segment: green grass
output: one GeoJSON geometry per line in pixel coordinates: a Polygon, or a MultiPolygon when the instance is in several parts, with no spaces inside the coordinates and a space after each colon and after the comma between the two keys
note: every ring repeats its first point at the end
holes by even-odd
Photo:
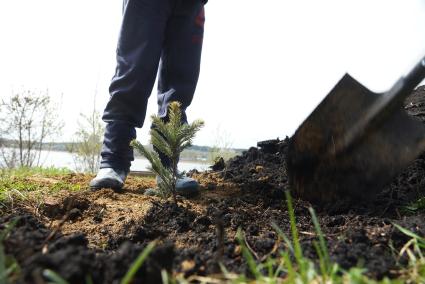
{"type": "MultiPolygon", "coordinates": [[[[187,278],[180,276],[175,277],[162,270],[163,284],[215,283],[236,284],[277,284],[281,283],[294,284],[307,284],[311,283],[318,284],[391,284],[414,283],[425,283],[425,259],[423,255],[423,249],[425,249],[425,239],[407,230],[396,224],[393,226],[412,239],[400,250],[399,255],[407,255],[409,262],[407,266],[400,269],[398,278],[377,280],[371,279],[366,276],[366,270],[360,267],[353,267],[348,270],[341,269],[337,264],[332,262],[330,258],[325,237],[321,229],[314,210],[310,208],[311,217],[318,238],[314,243],[319,259],[318,263],[304,257],[296,225],[296,220],[290,194],[286,193],[289,217],[291,237],[286,236],[277,226],[273,225],[279,237],[286,245],[286,249],[277,253],[277,255],[258,262],[246,245],[243,231],[239,229],[236,235],[236,239],[241,247],[241,251],[250,272],[250,275],[231,273],[221,264],[222,274],[211,276],[194,276],[187,278]]],[[[146,247],[135,261],[120,283],[130,283],[155,245],[154,241],[146,247]]],[[[62,284],[68,283],[54,272],[46,270],[44,275],[51,283],[62,284]]]]}
{"type": "MultiPolygon", "coordinates": [[[[280,228],[273,224],[273,228],[277,233],[279,240],[285,244],[285,250],[276,251],[273,255],[259,261],[255,258],[246,244],[243,230],[238,230],[236,237],[249,270],[250,274],[237,274],[230,272],[221,264],[222,274],[202,277],[194,276],[186,279],[180,276],[176,277],[169,275],[164,270],[162,273],[163,283],[167,284],[176,283],[191,283],[195,280],[200,283],[221,283],[236,284],[251,283],[268,284],[287,283],[291,284],[306,283],[324,283],[385,284],[412,283],[425,283],[425,238],[424,238],[394,223],[394,227],[410,238],[400,251],[396,251],[397,257],[407,259],[409,263],[399,267],[397,279],[384,279],[377,281],[368,277],[365,269],[361,267],[353,267],[345,271],[330,259],[327,243],[314,210],[310,208],[311,219],[315,229],[316,238],[313,242],[318,258],[316,260],[305,258],[301,244],[291,196],[287,191],[286,196],[290,227],[290,236],[286,235],[280,228]]],[[[60,177],[72,173],[65,169],[45,168],[34,168],[30,169],[0,170],[0,200],[9,197],[13,194],[17,197],[25,198],[25,194],[30,191],[43,190],[56,190],[60,189],[79,190],[78,186],[63,182],[58,178],[58,182],[47,186],[42,183],[32,182],[31,177],[51,178],[60,177]]],[[[0,233],[0,284],[9,283],[19,275],[19,267],[15,260],[5,254],[3,243],[13,226],[13,222],[0,233]]],[[[130,283],[156,244],[152,243],[140,254],[120,283],[130,283]]],[[[53,271],[45,270],[43,275],[52,283],[68,283],[53,271]]],[[[88,276],[86,280],[86,284],[91,284],[93,280],[88,276]]]]}
{"type": "Polygon", "coordinates": [[[4,168],[0,169],[0,174],[2,175],[6,175],[25,176],[38,174],[47,177],[51,177],[63,175],[72,173],[73,172],[66,168],[45,167],[22,167],[21,168],[11,169],[4,168]]]}
{"type": "Polygon", "coordinates": [[[405,213],[416,213],[425,210],[425,197],[422,197],[408,205],[401,208],[401,210],[405,213]]]}
{"type": "Polygon", "coordinates": [[[80,190],[81,186],[77,184],[72,184],[62,180],[59,178],[72,173],[69,169],[45,168],[36,167],[34,168],[1,169],[0,170],[0,203],[12,198],[15,199],[25,199],[27,192],[42,191],[52,192],[60,190],[68,190],[73,191],[80,190]],[[54,179],[57,178],[57,180],[51,183],[43,182],[43,179],[54,179]]]}
{"type": "Polygon", "coordinates": [[[14,283],[16,280],[20,272],[20,268],[18,264],[14,258],[10,256],[6,255],[3,242],[7,239],[9,234],[16,224],[19,219],[15,219],[8,224],[7,224],[4,230],[0,234],[0,284],[14,283]]]}
{"type": "Polygon", "coordinates": [[[147,258],[152,251],[155,247],[156,243],[154,240],[153,242],[149,243],[146,247],[140,254],[130,267],[123,279],[122,278],[121,284],[130,284],[134,278],[139,269],[140,269],[147,258]]]}
{"type": "Polygon", "coordinates": [[[239,230],[236,237],[242,249],[242,254],[249,268],[251,276],[231,273],[222,266],[222,276],[218,277],[194,277],[187,279],[178,278],[174,279],[167,275],[163,275],[164,283],[169,284],[174,283],[189,284],[193,280],[204,283],[249,284],[247,283],[270,284],[286,283],[291,284],[324,283],[347,284],[390,284],[413,283],[425,283],[425,259],[422,252],[425,248],[425,239],[395,224],[393,225],[403,233],[412,239],[399,251],[399,256],[407,255],[409,262],[406,267],[400,267],[398,279],[391,279],[385,278],[379,281],[366,276],[366,270],[361,267],[353,267],[348,270],[341,269],[337,264],[332,262],[329,255],[327,244],[314,210],[310,207],[310,212],[313,224],[315,228],[317,239],[313,243],[319,259],[318,263],[305,257],[303,253],[296,225],[296,220],[293,208],[291,196],[286,193],[288,211],[289,215],[291,238],[285,235],[279,227],[273,225],[279,237],[286,245],[286,249],[277,253],[275,257],[270,257],[263,261],[257,262],[244,241],[243,232],[239,230]]]}
{"type": "MultiPolygon", "coordinates": [[[[135,260],[126,273],[120,282],[122,284],[129,284],[133,283],[134,278],[141,267],[155,247],[156,245],[156,240],[147,245],[144,249],[135,260]]],[[[43,276],[47,279],[49,284],[70,284],[68,282],[55,272],[49,269],[45,269],[43,272],[43,276]]],[[[88,275],[86,278],[85,284],[92,284],[93,282],[92,278],[88,275]]]]}

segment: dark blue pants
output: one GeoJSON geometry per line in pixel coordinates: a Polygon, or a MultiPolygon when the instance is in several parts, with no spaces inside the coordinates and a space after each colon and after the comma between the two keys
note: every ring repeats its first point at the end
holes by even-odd
{"type": "Polygon", "coordinates": [[[158,115],[166,120],[168,104],[173,101],[181,102],[184,119],[186,119],[186,108],[191,104],[199,75],[204,26],[204,4],[202,0],[124,0],[123,19],[117,50],[117,69],[110,86],[110,99],[104,111],[102,119],[107,123],[101,155],[102,157],[101,168],[111,167],[119,169],[128,170],[134,158],[132,149],[129,145],[132,139],[136,138],[135,127],[142,127],[145,119],[148,100],[158,73],[158,115]]]}

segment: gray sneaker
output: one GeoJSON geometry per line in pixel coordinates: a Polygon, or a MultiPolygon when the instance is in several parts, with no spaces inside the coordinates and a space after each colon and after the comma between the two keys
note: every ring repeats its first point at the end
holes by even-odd
{"type": "MultiPolygon", "coordinates": [[[[197,181],[189,177],[182,177],[177,180],[176,187],[176,193],[179,195],[186,197],[190,197],[195,195],[199,193],[199,185],[197,181]]],[[[157,184],[161,183],[162,179],[158,176],[157,175],[156,180],[157,184]]],[[[153,195],[151,191],[146,195],[153,195]]]]}
{"type": "Polygon", "coordinates": [[[195,180],[193,178],[187,177],[183,177],[179,179],[178,178],[176,185],[176,193],[182,196],[191,196],[195,195],[199,193],[199,183],[195,180]]]}
{"type": "Polygon", "coordinates": [[[110,168],[104,168],[100,169],[97,175],[90,183],[90,188],[94,190],[104,188],[110,188],[116,190],[120,190],[122,189],[128,173],[126,172],[127,171],[110,168]]]}

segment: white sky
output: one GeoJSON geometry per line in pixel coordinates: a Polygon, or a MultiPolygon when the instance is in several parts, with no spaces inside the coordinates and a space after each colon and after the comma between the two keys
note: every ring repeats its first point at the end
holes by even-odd
{"type": "MultiPolygon", "coordinates": [[[[253,147],[258,141],[291,135],[303,120],[347,71],[365,85],[375,91],[383,91],[387,89],[425,54],[425,0],[210,0],[206,7],[206,25],[201,75],[194,101],[188,111],[189,119],[202,118],[207,125],[198,135],[194,144],[211,146],[217,138],[217,127],[221,133],[227,133],[234,147],[253,147]]],[[[2,97],[10,94],[12,89],[21,87],[44,89],[49,88],[51,95],[59,98],[63,92],[63,105],[61,114],[66,124],[62,140],[70,140],[75,129],[79,113],[91,111],[96,85],[98,90],[96,102],[98,108],[102,111],[109,97],[108,86],[115,69],[115,49],[121,17],[122,0],[75,0],[71,1],[51,0],[0,0],[0,93],[2,97]]],[[[138,139],[147,143],[147,131],[151,122],[148,117],[138,139]]],[[[149,101],[148,115],[156,112],[156,90],[149,101]]]]}

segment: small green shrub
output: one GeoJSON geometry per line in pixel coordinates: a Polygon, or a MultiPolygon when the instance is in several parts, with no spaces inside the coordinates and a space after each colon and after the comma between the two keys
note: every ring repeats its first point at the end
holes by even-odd
{"type": "Polygon", "coordinates": [[[165,122],[156,115],[151,116],[154,127],[150,130],[151,140],[151,144],[170,159],[171,163],[171,168],[163,166],[157,152],[146,149],[141,143],[135,140],[130,144],[152,163],[150,170],[160,177],[161,181],[157,186],[162,197],[166,197],[172,194],[175,202],[177,205],[176,192],[176,185],[177,179],[181,177],[178,171],[177,165],[180,154],[183,150],[191,146],[196,133],[203,127],[204,122],[200,120],[196,120],[190,124],[186,124],[182,123],[181,105],[177,102],[172,102],[169,106],[169,121],[165,122]]]}

